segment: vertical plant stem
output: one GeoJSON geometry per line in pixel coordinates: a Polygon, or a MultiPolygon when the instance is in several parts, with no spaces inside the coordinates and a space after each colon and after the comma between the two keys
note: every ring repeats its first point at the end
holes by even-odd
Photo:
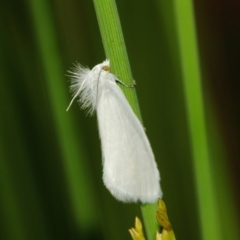
{"type": "MultiPolygon", "coordinates": [[[[94,0],[94,3],[101,34],[106,55],[111,61],[111,71],[114,73],[127,84],[132,84],[133,80],[129,62],[126,48],[119,18],[116,4],[114,0],[94,0]]],[[[141,119],[140,109],[138,103],[136,93],[134,89],[123,88],[123,90],[137,116],[141,119]]]]}
{"type": "MultiPolygon", "coordinates": [[[[94,0],[94,3],[98,21],[106,55],[111,61],[111,71],[119,77],[123,81],[127,84],[132,84],[133,80],[124,40],[119,17],[115,0],[94,0]]],[[[156,231],[156,227],[157,225],[155,216],[156,212],[157,206],[156,204],[148,204],[140,207],[141,209],[147,234],[149,240],[154,238],[156,231]]],[[[137,116],[141,121],[141,115],[136,94],[134,89],[123,88],[123,92],[124,92],[129,102],[137,116]]]]}
{"type": "Polygon", "coordinates": [[[194,169],[196,181],[200,219],[201,225],[202,239],[209,240],[217,240],[221,239],[219,226],[214,187],[212,177],[206,131],[204,111],[200,69],[195,28],[194,13],[191,0],[175,0],[174,3],[179,44],[180,50],[180,54],[186,101],[188,118],[189,123],[194,165],[194,169]]]}

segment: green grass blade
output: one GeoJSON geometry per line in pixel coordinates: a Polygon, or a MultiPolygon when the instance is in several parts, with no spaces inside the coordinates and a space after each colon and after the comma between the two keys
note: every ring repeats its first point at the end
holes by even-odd
{"type": "Polygon", "coordinates": [[[215,240],[221,239],[219,225],[218,213],[216,203],[216,197],[212,177],[207,139],[203,101],[203,97],[201,83],[201,78],[199,60],[197,45],[195,24],[194,17],[194,12],[191,0],[185,0],[181,1],[175,0],[174,3],[175,10],[179,44],[181,61],[185,92],[188,118],[190,129],[194,165],[194,169],[196,180],[196,189],[198,197],[199,210],[202,233],[202,239],[215,240]]]}
{"type": "MultiPolygon", "coordinates": [[[[127,84],[130,85],[133,83],[133,80],[124,40],[116,4],[114,0],[94,0],[94,3],[101,34],[106,55],[111,61],[111,71],[116,74],[119,78],[127,84]]],[[[140,109],[139,108],[136,94],[134,89],[129,89],[125,87],[123,90],[137,116],[141,119],[140,109]]]]}
{"type": "Polygon", "coordinates": [[[57,47],[57,39],[48,1],[29,1],[32,13],[34,26],[36,34],[44,71],[47,80],[46,84],[48,90],[51,108],[53,113],[62,155],[69,189],[69,193],[71,197],[73,210],[78,227],[79,225],[84,230],[89,230],[89,228],[97,224],[97,209],[95,203],[95,196],[91,182],[91,177],[84,161],[86,157],[84,149],[81,144],[81,140],[75,131],[71,112],[66,112],[66,109],[69,103],[69,95],[67,95],[67,87],[65,73],[62,68],[60,53],[57,47]]]}
{"type": "MultiPolygon", "coordinates": [[[[127,84],[132,84],[133,80],[124,40],[119,17],[116,4],[114,0],[94,0],[94,3],[98,21],[106,55],[111,61],[112,72],[118,76],[122,80],[127,84]]],[[[149,240],[154,238],[156,232],[157,226],[155,214],[156,214],[157,204],[151,204],[153,205],[148,204],[148,205],[141,206],[141,209],[144,220],[144,225],[146,229],[148,238],[149,240]]],[[[141,115],[136,94],[135,89],[122,88],[129,102],[139,119],[141,119],[141,115]]]]}

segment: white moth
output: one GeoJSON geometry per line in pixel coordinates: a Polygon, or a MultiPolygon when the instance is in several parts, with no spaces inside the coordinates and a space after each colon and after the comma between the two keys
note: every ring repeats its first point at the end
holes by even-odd
{"type": "Polygon", "coordinates": [[[149,203],[156,202],[158,198],[162,197],[162,193],[160,187],[160,177],[151,147],[142,125],[134,113],[120,88],[116,83],[119,82],[126,86],[123,82],[120,81],[117,77],[110,73],[110,63],[108,59],[102,63],[97,65],[91,70],[82,66],[79,64],[75,65],[75,69],[69,72],[72,82],[70,89],[73,93],[73,98],[67,110],[68,110],[74,100],[78,95],[80,104],[83,109],[89,109],[89,113],[97,112],[98,124],[102,150],[103,177],[103,181],[107,188],[116,199],[125,202],[135,202],[139,201],[143,203],[149,203]]]}

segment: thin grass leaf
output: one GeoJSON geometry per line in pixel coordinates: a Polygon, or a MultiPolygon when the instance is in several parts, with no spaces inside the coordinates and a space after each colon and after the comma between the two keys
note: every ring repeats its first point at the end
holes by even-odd
{"type": "MultiPolygon", "coordinates": [[[[133,84],[133,80],[124,40],[119,17],[118,14],[116,3],[114,0],[94,0],[94,3],[98,21],[106,55],[111,61],[112,72],[118,76],[124,82],[129,85],[133,84]]],[[[157,208],[157,204],[148,204],[140,207],[143,215],[145,228],[146,228],[148,239],[154,239],[156,233],[156,229],[157,224],[155,214],[157,208]]],[[[129,102],[139,119],[141,119],[141,115],[137,99],[136,93],[134,89],[122,88],[129,102]]]]}
{"type": "Polygon", "coordinates": [[[216,202],[217,201],[214,186],[210,162],[210,158],[208,146],[208,140],[206,131],[205,118],[204,103],[201,82],[201,77],[197,41],[193,6],[191,0],[185,0],[181,1],[175,0],[174,5],[175,11],[181,62],[185,93],[189,126],[191,139],[194,165],[194,169],[196,181],[196,189],[198,197],[198,201],[202,235],[202,239],[215,240],[221,239],[219,223],[219,217],[216,202]]]}
{"type": "Polygon", "coordinates": [[[71,197],[73,212],[78,226],[85,230],[89,230],[90,227],[97,224],[97,208],[94,199],[96,199],[91,182],[91,177],[83,160],[86,158],[84,149],[81,144],[81,139],[76,134],[71,113],[65,111],[69,103],[67,96],[67,87],[65,83],[66,81],[63,70],[59,51],[57,47],[57,41],[53,22],[48,1],[29,1],[33,18],[33,25],[35,30],[44,71],[47,80],[46,84],[48,91],[50,101],[51,109],[53,113],[59,141],[61,152],[64,162],[64,166],[68,183],[69,193],[71,197]]]}

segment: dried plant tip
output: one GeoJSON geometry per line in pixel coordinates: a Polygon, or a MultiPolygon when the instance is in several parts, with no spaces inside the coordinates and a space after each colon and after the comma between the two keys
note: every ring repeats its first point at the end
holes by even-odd
{"type": "Polygon", "coordinates": [[[145,240],[142,229],[142,224],[138,217],[136,217],[135,220],[135,228],[133,228],[129,229],[129,231],[131,235],[133,240],[145,240]]]}
{"type": "Polygon", "coordinates": [[[156,213],[157,219],[159,223],[163,228],[161,234],[157,232],[156,236],[156,240],[176,240],[172,227],[167,215],[167,211],[166,206],[162,199],[159,199],[158,202],[158,209],[156,213]]]}
{"type": "Polygon", "coordinates": [[[158,202],[158,209],[156,215],[157,213],[157,219],[159,223],[163,228],[167,230],[171,230],[172,228],[172,227],[169,220],[167,215],[167,211],[166,206],[162,199],[159,199],[158,202]]]}

